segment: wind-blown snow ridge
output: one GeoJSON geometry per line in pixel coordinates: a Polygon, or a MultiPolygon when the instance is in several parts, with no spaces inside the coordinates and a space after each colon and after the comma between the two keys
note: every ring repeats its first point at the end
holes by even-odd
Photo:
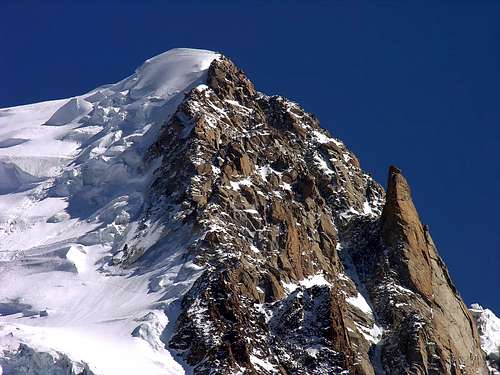
{"type": "MultiPolygon", "coordinates": [[[[78,97],[16,107],[0,109],[0,355],[0,374],[2,366],[6,372],[29,355],[53,364],[70,362],[78,374],[88,365],[88,371],[95,375],[132,374],[180,374],[185,371],[157,341],[169,321],[163,310],[176,311],[167,304],[175,302],[174,298],[162,304],[160,311],[153,307],[170,287],[180,291],[194,281],[200,270],[188,263],[180,264],[176,260],[183,247],[173,243],[169,245],[170,258],[162,264],[165,279],[158,288],[151,288],[151,272],[134,275],[109,266],[109,259],[120,247],[127,234],[134,231],[157,162],[145,162],[143,156],[184,97],[184,93],[205,82],[208,67],[219,55],[208,50],[175,49],[149,59],[129,77],[115,84],[103,86],[78,97]]],[[[25,374],[23,368],[19,367],[16,373],[25,374]]]]}
{"type": "Polygon", "coordinates": [[[210,64],[219,55],[210,51],[180,48],[165,52],[152,58],[147,60],[134,74],[117,84],[115,90],[130,90],[130,97],[134,99],[149,98],[157,98],[166,99],[183,91],[196,86],[204,75],[210,64]]]}

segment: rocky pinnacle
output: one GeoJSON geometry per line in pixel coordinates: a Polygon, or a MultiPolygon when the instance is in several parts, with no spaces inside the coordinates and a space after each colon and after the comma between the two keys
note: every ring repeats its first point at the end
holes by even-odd
{"type": "Polygon", "coordinates": [[[391,166],[389,171],[386,201],[381,217],[382,239],[388,250],[388,261],[400,281],[402,286],[415,293],[417,300],[409,304],[409,310],[425,318],[418,334],[417,345],[405,354],[409,365],[413,372],[421,374],[434,373],[438,374],[445,373],[463,374],[486,373],[483,356],[480,349],[477,331],[472,321],[470,314],[452,282],[446,267],[437,252],[427,227],[422,224],[412,200],[410,187],[398,168],[391,166]]]}

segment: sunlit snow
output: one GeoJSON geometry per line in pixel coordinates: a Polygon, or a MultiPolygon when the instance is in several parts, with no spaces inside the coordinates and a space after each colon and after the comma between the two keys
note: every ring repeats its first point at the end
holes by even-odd
{"type": "MultiPolygon", "coordinates": [[[[201,272],[197,267],[177,261],[184,248],[174,242],[165,250],[166,258],[159,269],[141,274],[133,274],[108,266],[108,260],[127,236],[138,224],[134,221],[141,209],[155,164],[144,165],[143,153],[156,138],[160,128],[173,113],[187,91],[204,82],[209,64],[219,56],[211,51],[176,49],[147,60],[133,75],[115,84],[103,86],[78,97],[16,107],[0,109],[0,351],[14,354],[21,342],[38,352],[66,354],[71,360],[85,362],[96,375],[184,374],[183,368],[158,341],[162,332],[175,318],[177,300],[201,272]],[[159,311],[156,306],[162,296],[172,296],[159,305],[159,311]]],[[[141,239],[148,246],[154,245],[158,237],[141,239]]],[[[0,367],[8,368],[7,357],[1,357],[0,367]]]]}

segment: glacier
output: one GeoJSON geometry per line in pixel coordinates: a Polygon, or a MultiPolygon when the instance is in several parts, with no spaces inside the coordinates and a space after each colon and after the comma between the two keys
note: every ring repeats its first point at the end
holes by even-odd
{"type": "MultiPolygon", "coordinates": [[[[196,266],[178,260],[182,247],[172,248],[171,257],[161,264],[161,273],[154,269],[139,273],[112,266],[110,260],[127,236],[134,231],[157,161],[145,162],[143,156],[189,90],[205,82],[208,65],[220,55],[209,50],[174,49],[149,59],[130,76],[115,84],[103,86],[77,97],[15,107],[0,109],[0,354],[0,368],[6,374],[94,374],[98,375],[157,374],[183,374],[185,370],[161,344],[160,336],[171,321],[165,312],[171,303],[173,307],[181,294],[173,292],[170,301],[158,301],[168,287],[181,291],[193,283],[200,271],[196,266]],[[152,285],[151,280],[155,271],[163,276],[152,285]]],[[[155,244],[157,237],[141,239],[145,247],[155,244]]],[[[168,309],[175,317],[176,307],[168,309]]]]}

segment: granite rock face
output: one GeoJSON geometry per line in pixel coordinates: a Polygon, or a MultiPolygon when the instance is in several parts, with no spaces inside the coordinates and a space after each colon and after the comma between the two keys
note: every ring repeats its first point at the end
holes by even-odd
{"type": "Polygon", "coordinates": [[[415,353],[404,353],[411,368],[415,369],[414,373],[467,373],[467,369],[480,369],[484,364],[476,327],[469,312],[459,295],[442,260],[438,255],[427,228],[422,225],[411,198],[411,191],[405,179],[397,168],[391,166],[389,173],[386,201],[381,217],[382,235],[383,241],[388,250],[388,262],[396,272],[402,285],[416,294],[417,299],[408,304],[408,309],[416,315],[425,317],[417,334],[418,347],[412,349],[415,353]]]}
{"type": "MultiPolygon", "coordinates": [[[[148,153],[150,160],[162,158],[150,194],[144,222],[161,221],[169,224],[168,242],[183,238],[179,246],[187,247],[190,259],[204,271],[184,296],[175,329],[162,337],[166,346],[198,374],[487,374],[475,326],[413,204],[408,184],[397,168],[390,167],[387,192],[360,168],[358,160],[345,146],[320,127],[319,121],[296,104],[281,97],[261,94],[238,68],[225,57],[212,61],[205,85],[198,86],[189,92],[148,153]]],[[[159,258],[158,254],[145,253],[140,246],[130,242],[122,251],[126,254],[120,261],[126,266],[159,258]]],[[[151,230],[146,225],[138,232],[151,230]]]]}

